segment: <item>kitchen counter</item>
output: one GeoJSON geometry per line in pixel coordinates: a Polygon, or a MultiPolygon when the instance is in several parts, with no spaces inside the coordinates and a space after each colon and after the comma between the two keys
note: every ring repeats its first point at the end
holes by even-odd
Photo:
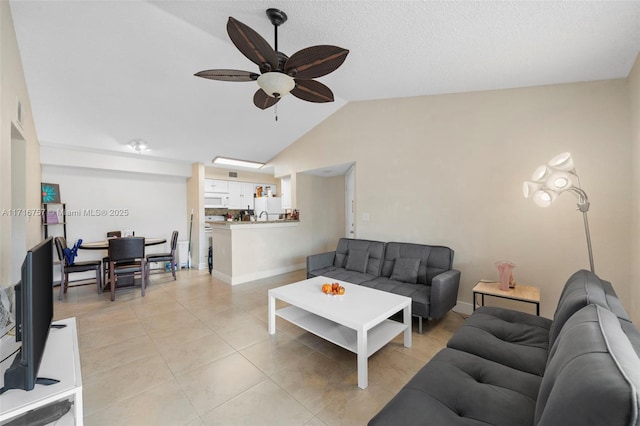
{"type": "Polygon", "coordinates": [[[216,227],[224,229],[236,229],[241,228],[246,229],[261,228],[266,226],[273,227],[278,227],[295,226],[301,222],[298,220],[270,220],[268,221],[234,221],[230,222],[226,221],[211,221],[206,223],[212,227],[216,227]]]}
{"type": "Polygon", "coordinates": [[[206,222],[211,229],[213,241],[213,276],[225,282],[233,285],[281,274],[304,268],[306,257],[302,256],[294,243],[300,239],[300,220],[275,220],[271,221],[245,222],[240,221],[224,222],[219,221],[206,222]]]}

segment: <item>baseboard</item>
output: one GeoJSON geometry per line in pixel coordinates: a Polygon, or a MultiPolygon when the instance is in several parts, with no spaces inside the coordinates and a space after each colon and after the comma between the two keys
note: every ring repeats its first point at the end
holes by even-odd
{"type": "Polygon", "coordinates": [[[211,273],[216,277],[232,285],[242,284],[248,282],[283,274],[307,268],[305,263],[302,263],[273,269],[246,274],[234,277],[230,277],[224,274],[217,274],[215,270],[211,273]]]}
{"type": "Polygon", "coordinates": [[[220,280],[228,284],[231,284],[231,280],[232,281],[230,276],[222,273],[213,269],[211,273],[211,275],[215,278],[220,280]]]}
{"type": "Polygon", "coordinates": [[[465,302],[457,301],[456,305],[454,306],[452,310],[459,313],[463,314],[470,315],[473,313],[473,306],[471,303],[465,302]]]}

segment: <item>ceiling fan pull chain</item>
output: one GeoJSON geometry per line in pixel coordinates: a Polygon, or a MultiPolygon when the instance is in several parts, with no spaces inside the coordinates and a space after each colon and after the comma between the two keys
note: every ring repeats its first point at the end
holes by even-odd
{"type": "Polygon", "coordinates": [[[275,107],[274,109],[275,119],[276,123],[278,120],[278,114],[277,110],[278,108],[277,103],[274,107],[275,107]]]}

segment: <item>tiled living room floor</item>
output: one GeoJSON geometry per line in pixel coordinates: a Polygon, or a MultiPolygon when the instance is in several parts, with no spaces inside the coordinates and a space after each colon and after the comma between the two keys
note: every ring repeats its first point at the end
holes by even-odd
{"type": "Polygon", "coordinates": [[[98,296],[93,286],[70,288],[63,302],[55,301],[54,319],[76,316],[82,367],[85,425],[96,425],[364,425],[447,341],[464,320],[459,314],[450,311],[441,321],[430,321],[420,336],[414,320],[413,347],[403,348],[402,334],[369,359],[369,387],[364,391],[357,387],[356,355],[279,319],[274,337],[267,334],[267,289],[305,279],[305,270],[231,287],[213,278],[205,271],[181,270],[175,282],[170,274],[152,275],[145,298],[141,297],[139,288],[118,290],[115,302],[111,302],[107,293],[98,296]]]}

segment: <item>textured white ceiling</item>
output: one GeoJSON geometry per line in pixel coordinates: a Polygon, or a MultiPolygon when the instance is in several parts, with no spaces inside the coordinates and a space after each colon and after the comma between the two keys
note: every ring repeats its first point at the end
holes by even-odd
{"type": "Polygon", "coordinates": [[[184,161],[209,163],[217,155],[265,162],[349,101],[510,88],[626,77],[640,49],[640,1],[567,2],[399,1],[42,1],[11,0],[11,8],[39,138],[43,145],[67,145],[93,149],[128,152],[127,142],[138,137],[148,141],[152,149],[146,155],[184,161]],[[274,31],[264,12],[269,7],[281,8],[290,18],[279,30],[279,49],[289,55],[306,46],[331,43],[351,50],[344,64],[335,72],[319,79],[333,90],[337,101],[325,105],[305,102],[291,96],[279,101],[277,123],[273,108],[262,111],[253,106],[252,97],[258,86],[254,82],[236,83],[205,80],[192,76],[198,70],[226,68],[254,71],[258,69],[235,48],[225,32],[229,15],[247,24],[272,44],[274,31]]]}

